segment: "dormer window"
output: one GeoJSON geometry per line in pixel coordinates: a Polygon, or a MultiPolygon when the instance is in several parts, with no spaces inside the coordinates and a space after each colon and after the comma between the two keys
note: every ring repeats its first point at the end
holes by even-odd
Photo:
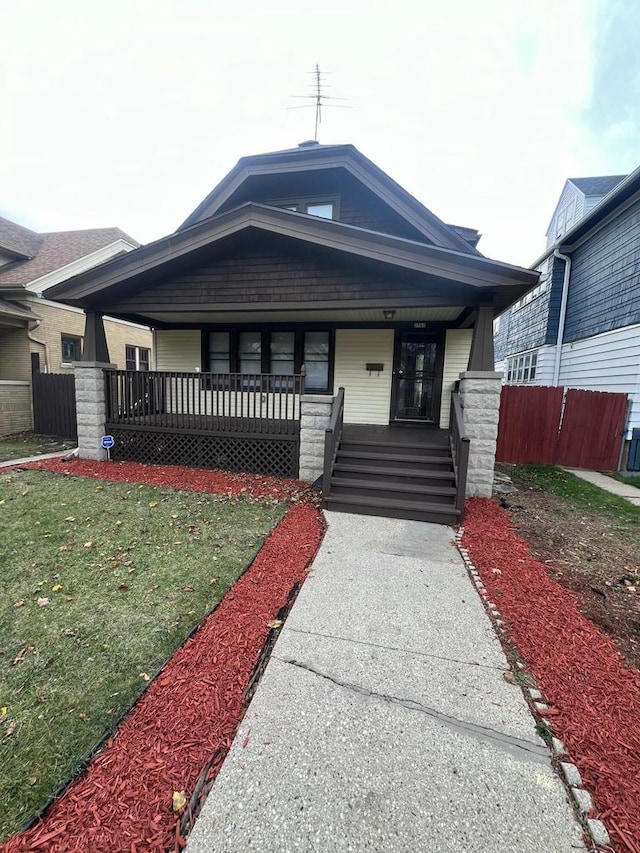
{"type": "Polygon", "coordinates": [[[323,203],[310,203],[306,205],[306,212],[307,214],[329,219],[333,219],[333,203],[329,202],[323,203]]]}
{"type": "Polygon", "coordinates": [[[305,213],[317,217],[329,219],[337,219],[337,201],[334,199],[317,199],[305,199],[270,202],[275,206],[288,210],[305,213]]]}

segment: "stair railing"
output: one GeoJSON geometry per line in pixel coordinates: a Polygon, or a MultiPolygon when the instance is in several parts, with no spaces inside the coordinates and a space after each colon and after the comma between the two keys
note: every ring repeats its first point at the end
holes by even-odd
{"type": "Polygon", "coordinates": [[[470,439],[466,434],[464,421],[463,408],[459,391],[453,390],[451,398],[449,433],[456,484],[456,495],[455,504],[460,513],[460,523],[463,519],[465,503],[470,439]]]}
{"type": "Polygon", "coordinates": [[[332,410],[329,425],[325,432],[324,458],[323,477],[323,496],[326,501],[330,493],[331,481],[332,472],[341,438],[343,427],[344,405],[344,388],[340,387],[332,405],[332,410]]]}

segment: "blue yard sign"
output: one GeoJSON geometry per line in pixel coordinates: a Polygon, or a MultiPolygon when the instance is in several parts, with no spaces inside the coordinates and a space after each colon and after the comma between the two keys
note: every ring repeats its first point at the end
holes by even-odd
{"type": "Polygon", "coordinates": [[[104,435],[101,439],[101,444],[102,448],[106,449],[110,449],[114,446],[115,442],[113,436],[109,435],[104,435]]]}

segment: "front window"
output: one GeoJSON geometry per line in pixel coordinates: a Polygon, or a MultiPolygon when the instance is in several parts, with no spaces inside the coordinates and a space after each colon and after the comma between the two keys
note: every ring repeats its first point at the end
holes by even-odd
{"type": "Polygon", "coordinates": [[[303,360],[306,368],[305,387],[308,391],[327,391],[329,387],[329,331],[313,331],[304,333],[304,356],[303,360]]]}
{"type": "Polygon", "coordinates": [[[62,358],[62,362],[67,363],[81,360],[82,339],[78,336],[62,335],[61,338],[62,358]]]}
{"type": "Polygon", "coordinates": [[[238,372],[244,374],[257,374],[261,373],[261,331],[245,331],[239,333],[238,340],[238,372]]]}
{"type": "Polygon", "coordinates": [[[330,331],[274,330],[211,331],[207,334],[205,368],[210,373],[268,374],[289,376],[301,373],[304,364],[306,371],[305,387],[310,392],[320,393],[330,391],[330,357],[332,337],[330,331]]]}

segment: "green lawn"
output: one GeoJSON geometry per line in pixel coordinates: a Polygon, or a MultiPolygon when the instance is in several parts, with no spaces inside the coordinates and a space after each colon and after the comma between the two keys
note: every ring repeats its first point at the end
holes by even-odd
{"type": "Polygon", "coordinates": [[[282,516],[285,506],[175,492],[167,489],[64,477],[43,472],[9,472],[0,476],[0,839],[16,830],[35,813],[80,764],[132,703],[149,677],[180,646],[187,633],[217,603],[256,554],[268,532],[282,516]]]}
{"type": "Polygon", "coordinates": [[[613,516],[632,525],[640,525],[640,508],[621,498],[558,468],[538,465],[516,465],[512,466],[501,466],[501,470],[525,480],[530,487],[542,489],[566,499],[578,509],[587,510],[613,516]]]}
{"type": "Polygon", "coordinates": [[[37,435],[31,432],[26,432],[0,439],[0,462],[9,461],[15,459],[55,452],[75,447],[76,443],[70,440],[59,439],[55,437],[37,435]]]}

